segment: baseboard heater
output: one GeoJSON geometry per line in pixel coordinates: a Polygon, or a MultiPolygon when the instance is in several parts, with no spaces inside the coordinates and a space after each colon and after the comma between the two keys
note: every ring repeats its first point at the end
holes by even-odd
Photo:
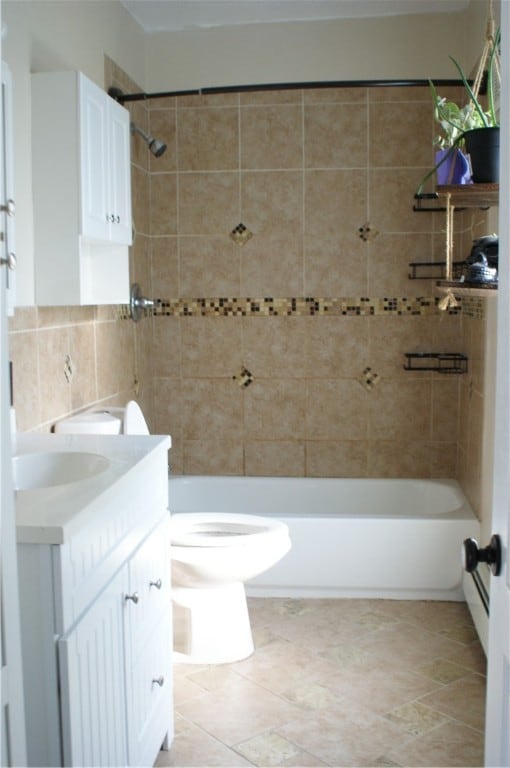
{"type": "Polygon", "coordinates": [[[477,570],[472,573],[464,572],[463,579],[463,591],[481,643],[487,656],[488,649],[489,612],[490,608],[489,588],[490,578],[488,567],[480,565],[477,570]]]}

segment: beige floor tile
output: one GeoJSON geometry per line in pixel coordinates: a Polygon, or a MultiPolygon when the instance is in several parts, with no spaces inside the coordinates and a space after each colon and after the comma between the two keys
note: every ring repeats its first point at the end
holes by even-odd
{"type": "Polygon", "coordinates": [[[484,676],[472,674],[452,683],[435,692],[421,698],[421,702],[434,709],[473,728],[483,731],[485,722],[485,694],[486,682],[484,676]]]}
{"type": "Polygon", "coordinates": [[[162,768],[166,766],[175,766],[179,768],[202,766],[217,766],[221,768],[249,766],[252,764],[230,749],[215,738],[194,725],[193,727],[176,736],[169,752],[161,751],[155,764],[157,768],[162,768]]]}
{"type": "Polygon", "coordinates": [[[400,765],[412,768],[424,766],[458,766],[464,768],[472,766],[480,766],[484,765],[483,752],[483,740],[478,732],[463,725],[455,722],[449,721],[430,732],[410,740],[405,744],[400,744],[385,754],[391,759],[398,761],[400,765]]]}
{"type": "Polygon", "coordinates": [[[175,669],[176,737],[170,752],[160,754],[157,766],[284,766],[298,767],[313,766],[377,766],[381,768],[425,766],[470,766],[483,764],[483,712],[485,696],[485,658],[464,603],[372,600],[300,600],[249,598],[248,604],[257,649],[251,658],[233,664],[213,666],[178,665],[175,669]]]}
{"type": "Polygon", "coordinates": [[[305,752],[296,745],[274,732],[269,732],[253,738],[235,746],[235,750],[248,759],[252,764],[269,768],[273,766],[299,766],[303,768],[307,766],[322,766],[327,765],[315,756],[305,752]]]}
{"type": "Polygon", "coordinates": [[[466,676],[469,672],[469,669],[449,661],[442,659],[437,659],[425,663],[416,668],[416,672],[424,676],[443,684],[447,684],[466,676]]]}
{"type": "Polygon", "coordinates": [[[290,721],[302,713],[299,708],[248,680],[241,679],[237,681],[230,681],[219,689],[205,694],[201,698],[187,701],[178,708],[179,713],[224,743],[229,746],[257,735],[265,731],[290,721]]]}
{"type": "Polygon", "coordinates": [[[372,713],[368,709],[356,708],[350,709],[345,706],[341,708],[305,714],[300,718],[276,730],[279,734],[330,765],[337,766],[366,766],[373,765],[375,761],[383,756],[400,741],[404,742],[407,737],[398,726],[372,713]]]}

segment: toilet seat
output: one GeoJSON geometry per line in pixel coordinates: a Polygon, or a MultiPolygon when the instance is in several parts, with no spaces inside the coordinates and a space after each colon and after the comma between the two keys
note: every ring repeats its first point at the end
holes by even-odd
{"type": "Polygon", "coordinates": [[[275,533],[287,533],[288,529],[284,523],[267,517],[251,515],[241,515],[233,513],[193,513],[177,513],[171,516],[170,535],[171,545],[186,547],[237,547],[249,544],[269,536],[273,537],[275,533]]]}

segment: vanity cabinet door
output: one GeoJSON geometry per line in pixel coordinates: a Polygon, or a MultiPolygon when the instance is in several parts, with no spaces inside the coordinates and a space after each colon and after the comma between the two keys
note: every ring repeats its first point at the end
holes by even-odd
{"type": "Polygon", "coordinates": [[[129,580],[126,565],[109,584],[73,630],[58,641],[61,693],[61,707],[64,766],[128,766],[126,728],[124,646],[124,598],[129,580]]]}
{"type": "Polygon", "coordinates": [[[110,171],[109,175],[111,218],[110,240],[115,243],[123,245],[132,245],[131,181],[130,154],[130,123],[129,116],[125,108],[107,96],[109,119],[109,155],[110,171]]]}
{"type": "Polygon", "coordinates": [[[129,764],[141,766],[153,764],[164,741],[171,739],[173,734],[172,633],[171,617],[169,516],[167,512],[164,518],[129,561],[129,598],[126,602],[126,669],[128,714],[129,764]]]}

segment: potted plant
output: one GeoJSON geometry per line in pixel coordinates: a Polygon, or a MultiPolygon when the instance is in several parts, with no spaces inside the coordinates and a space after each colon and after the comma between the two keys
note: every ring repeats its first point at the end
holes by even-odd
{"type": "Polygon", "coordinates": [[[495,106],[494,89],[494,80],[495,58],[499,46],[500,36],[499,30],[489,48],[487,75],[487,109],[482,106],[477,94],[468,81],[461,67],[453,57],[449,57],[457,68],[468,97],[467,103],[462,107],[444,97],[439,96],[433,82],[429,80],[434,106],[434,117],[441,127],[441,132],[434,138],[433,145],[438,147],[435,166],[423,179],[417,191],[417,197],[422,193],[424,185],[435,172],[439,184],[456,184],[469,183],[472,170],[472,182],[497,182],[499,178],[499,121],[495,106]],[[463,148],[470,157],[471,169],[464,154],[463,148]]]}
{"type": "Polygon", "coordinates": [[[470,119],[473,124],[465,128],[462,137],[465,143],[466,152],[470,155],[473,178],[474,183],[487,183],[499,181],[499,120],[495,103],[494,71],[499,77],[499,71],[495,65],[497,55],[500,43],[500,30],[498,30],[489,50],[487,70],[487,106],[485,110],[480,102],[477,94],[471,87],[462,69],[456,60],[450,57],[457,69],[461,78],[469,98],[467,107],[470,111],[470,119]]]}

